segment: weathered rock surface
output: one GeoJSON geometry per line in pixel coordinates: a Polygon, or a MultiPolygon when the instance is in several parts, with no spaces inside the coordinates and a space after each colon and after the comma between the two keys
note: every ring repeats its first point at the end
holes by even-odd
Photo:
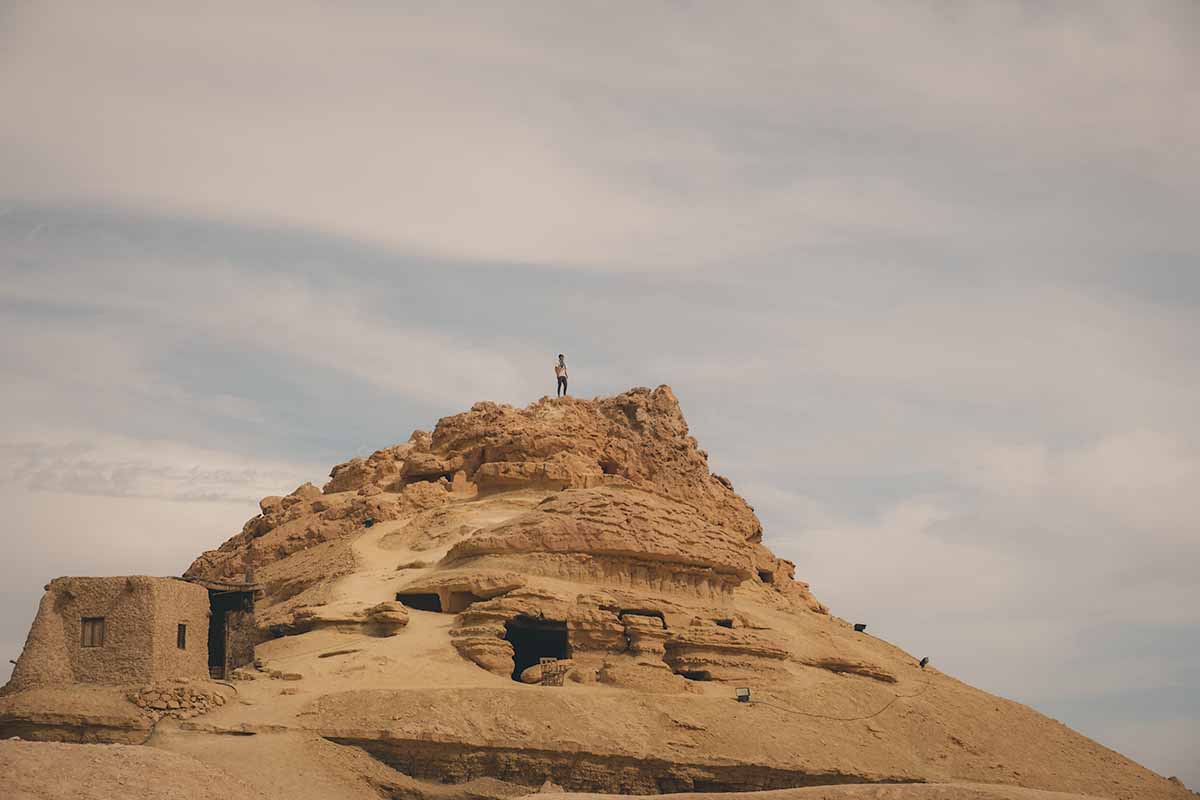
{"type": "Polygon", "coordinates": [[[218,550],[205,552],[184,572],[185,577],[215,580],[239,580],[249,575],[266,586],[266,596],[256,618],[264,630],[272,626],[295,627],[294,610],[325,601],[329,582],[353,570],[354,562],[345,540],[369,527],[447,503],[451,498],[446,484],[420,483],[398,487],[397,492],[384,492],[370,483],[341,494],[324,495],[311,484],[304,484],[285,498],[265,498],[260,506],[264,512],[246,522],[241,533],[226,541],[218,550]]]}
{"type": "MultiPolygon", "coordinates": [[[[975,690],[833,616],[795,576],[795,566],[767,549],[759,520],[728,479],[711,473],[669,387],[592,400],[544,399],[523,409],[482,402],[397,445],[336,466],[322,491],[307,483],[288,495],[264,498],[241,532],[190,565],[189,577],[238,579],[250,572],[266,592],[256,610],[263,637],[256,651],[262,670],[245,670],[235,700],[211,702],[202,721],[164,720],[155,736],[202,758],[237,758],[232,733],[278,765],[284,743],[303,732],[304,753],[350,752],[370,761],[385,776],[367,790],[414,799],[440,796],[412,778],[458,785],[462,797],[505,796],[514,785],[616,793],[711,792],[878,783],[906,784],[845,797],[1018,798],[1023,787],[1127,799],[1192,797],[1181,787],[1026,707],[975,690]],[[919,793],[920,782],[958,786],[953,793],[919,793]],[[965,781],[1002,786],[990,794],[960,788],[965,781]],[[751,689],[751,702],[734,701],[738,686],[751,689]]],[[[90,718],[20,692],[0,700],[0,724],[18,722],[24,732],[79,739],[90,718]]],[[[171,714],[173,697],[138,692],[134,701],[105,699],[110,735],[146,736],[144,708],[171,714]]],[[[248,758],[242,777],[259,780],[259,762],[248,758]]]]}
{"type": "Polygon", "coordinates": [[[304,632],[329,626],[346,632],[382,637],[396,635],[409,621],[408,611],[401,602],[392,600],[381,602],[369,607],[359,606],[300,606],[293,611],[292,632],[304,632]]]}
{"type": "Polygon", "coordinates": [[[738,532],[714,526],[689,506],[636,489],[602,487],[590,490],[569,490],[549,499],[527,514],[455,545],[446,558],[447,564],[488,555],[524,555],[551,556],[533,562],[557,576],[603,583],[622,571],[651,588],[663,589],[663,581],[682,580],[684,585],[665,588],[701,589],[709,594],[727,593],[752,575],[753,560],[745,539],[738,532]]]}

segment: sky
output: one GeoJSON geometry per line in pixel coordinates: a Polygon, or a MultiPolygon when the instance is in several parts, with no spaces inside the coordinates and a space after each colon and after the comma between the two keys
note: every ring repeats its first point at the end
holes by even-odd
{"type": "Polygon", "coordinates": [[[5,680],[49,578],[70,574],[174,574],[239,530],[260,497],[323,481],[331,465],[391,445],[482,399],[525,405],[554,390],[553,356],[567,353],[573,393],[588,397],[667,383],[676,390],[695,436],[763,519],[767,542],[835,612],[978,687],[1028,704],[1159,771],[1200,789],[1200,232],[1200,7],[1191,2],[425,3],[0,3],[0,657],[5,680]]]}

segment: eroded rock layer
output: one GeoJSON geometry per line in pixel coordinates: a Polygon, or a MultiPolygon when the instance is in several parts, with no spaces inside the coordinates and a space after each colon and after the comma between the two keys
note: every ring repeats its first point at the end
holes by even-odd
{"type": "MultiPolygon", "coordinates": [[[[234,752],[229,744],[190,747],[188,737],[250,736],[264,752],[287,735],[351,746],[415,778],[475,786],[491,781],[519,794],[542,786],[615,793],[746,790],[852,783],[983,782],[1127,799],[1191,797],[1186,790],[1029,709],[965,686],[901,650],[830,615],[786,562],[764,546],[761,523],[727,478],[712,474],[670,388],[663,386],[592,400],[546,398],[523,409],[482,402],[401,443],[334,467],[323,489],[307,483],[285,496],[267,497],[239,534],[196,559],[185,575],[211,581],[250,581],[259,586],[257,668],[237,671],[236,701],[205,704],[201,719],[160,719],[157,729],[178,724],[175,743],[193,753],[234,752]]],[[[87,716],[61,713],[76,707],[21,691],[0,699],[0,730],[84,740],[87,716]]],[[[146,708],[113,709],[131,695],[169,709],[174,696],[128,686],[105,697],[104,735],[130,742],[148,727],[146,708]]]]}

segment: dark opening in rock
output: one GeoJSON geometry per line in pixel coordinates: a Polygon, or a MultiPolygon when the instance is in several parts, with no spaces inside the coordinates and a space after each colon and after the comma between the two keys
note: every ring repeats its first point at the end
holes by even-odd
{"type": "Polygon", "coordinates": [[[439,595],[435,593],[397,593],[396,600],[409,608],[416,610],[439,612],[442,611],[441,601],[439,595]]]}
{"type": "Polygon", "coordinates": [[[759,579],[764,583],[773,583],[773,572],[760,570],[758,573],[759,579]]]}
{"type": "Polygon", "coordinates": [[[733,628],[733,619],[716,619],[713,620],[715,624],[721,627],[728,628],[733,628]]]}
{"type": "Polygon", "coordinates": [[[664,630],[667,628],[665,617],[662,611],[646,609],[629,609],[623,608],[618,610],[618,617],[623,618],[628,615],[651,617],[657,618],[662,621],[664,630]]]}
{"type": "Polygon", "coordinates": [[[707,671],[680,671],[676,673],[688,680],[697,681],[711,681],[712,679],[711,673],[707,671]]]}
{"type": "Polygon", "coordinates": [[[560,621],[548,620],[522,615],[505,623],[505,639],[512,645],[514,652],[514,669],[512,675],[513,680],[520,681],[521,673],[528,668],[538,664],[541,658],[565,659],[569,657],[569,646],[566,622],[560,621]]]}
{"type": "Polygon", "coordinates": [[[443,478],[452,482],[455,471],[447,471],[445,472],[440,472],[408,476],[404,479],[404,483],[410,485],[418,483],[435,483],[443,478]]]}

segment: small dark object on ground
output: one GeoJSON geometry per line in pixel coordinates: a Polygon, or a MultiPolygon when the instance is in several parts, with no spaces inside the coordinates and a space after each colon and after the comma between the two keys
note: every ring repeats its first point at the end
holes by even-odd
{"type": "Polygon", "coordinates": [[[354,649],[344,649],[331,651],[319,654],[317,658],[325,658],[354,653],[361,652],[361,649],[356,648],[354,649]]]}
{"type": "Polygon", "coordinates": [[[369,517],[369,518],[365,519],[364,524],[365,527],[368,528],[372,527],[375,523],[375,519],[369,517]]]}
{"type": "Polygon", "coordinates": [[[923,669],[927,666],[930,660],[927,655],[920,660],[919,665],[923,669]]]}
{"type": "Polygon", "coordinates": [[[854,631],[859,632],[864,632],[867,626],[863,623],[857,623],[853,625],[854,631]]]}

